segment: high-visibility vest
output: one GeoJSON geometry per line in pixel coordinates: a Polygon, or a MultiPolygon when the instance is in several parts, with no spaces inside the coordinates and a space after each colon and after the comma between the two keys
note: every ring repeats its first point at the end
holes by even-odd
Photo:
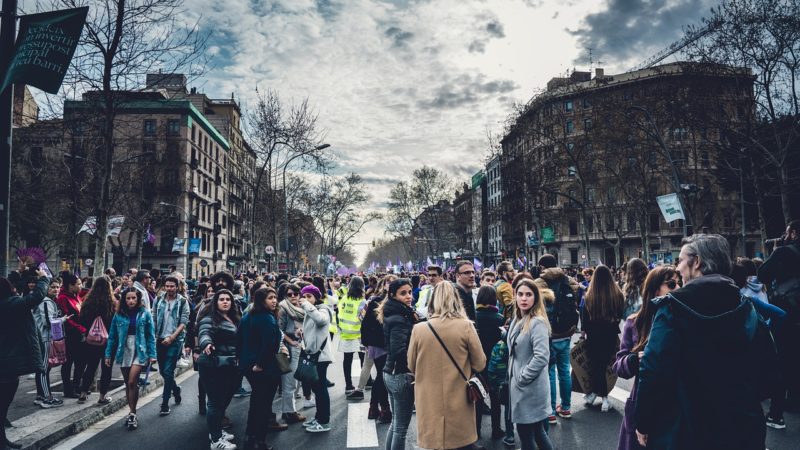
{"type": "Polygon", "coordinates": [[[422,289],[419,294],[418,300],[415,306],[416,311],[423,317],[427,317],[427,310],[428,302],[430,298],[433,291],[433,287],[429,285],[429,287],[422,289]]]}
{"type": "Polygon", "coordinates": [[[358,308],[363,299],[347,297],[339,298],[337,320],[342,339],[347,340],[360,339],[361,322],[358,316],[358,308]]]}

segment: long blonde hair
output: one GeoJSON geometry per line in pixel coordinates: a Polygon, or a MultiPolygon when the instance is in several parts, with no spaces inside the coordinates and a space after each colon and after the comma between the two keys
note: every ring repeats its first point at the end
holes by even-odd
{"type": "Polygon", "coordinates": [[[547,325],[549,335],[551,330],[542,295],[538,287],[533,280],[526,278],[522,278],[517,284],[514,291],[515,296],[520,287],[527,287],[533,292],[534,298],[534,305],[525,313],[522,309],[516,306],[516,301],[515,299],[514,319],[522,324],[522,332],[527,333],[530,329],[532,323],[535,317],[541,320],[547,325]]]}
{"type": "Polygon", "coordinates": [[[440,282],[432,291],[428,304],[428,313],[429,317],[437,316],[443,319],[451,318],[454,319],[460,319],[458,318],[468,319],[464,309],[463,304],[455,286],[449,282],[440,282]]]}

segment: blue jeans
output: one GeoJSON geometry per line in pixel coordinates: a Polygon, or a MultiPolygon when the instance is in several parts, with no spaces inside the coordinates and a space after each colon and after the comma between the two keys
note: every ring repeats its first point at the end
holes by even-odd
{"type": "Polygon", "coordinates": [[[530,424],[517,424],[517,429],[520,439],[521,450],[533,450],[538,448],[538,450],[553,450],[553,446],[548,435],[549,425],[547,419],[538,422],[530,424]]]}
{"type": "Polygon", "coordinates": [[[200,380],[206,389],[207,395],[207,411],[206,416],[207,424],[211,438],[215,441],[220,440],[222,433],[222,420],[226,409],[230,403],[234,393],[238,387],[239,375],[238,367],[224,367],[220,368],[211,366],[201,365],[199,367],[200,380]]]}
{"type": "Polygon", "coordinates": [[[391,374],[384,372],[383,375],[385,385],[388,392],[392,411],[392,422],[387,434],[385,445],[385,450],[400,450],[405,449],[407,431],[411,420],[414,402],[414,393],[410,374],[391,374]]]}
{"type": "Polygon", "coordinates": [[[176,365],[183,348],[183,341],[179,339],[166,346],[159,342],[157,345],[157,357],[160,374],[164,382],[162,397],[162,404],[168,404],[171,394],[180,395],[181,391],[175,381],[175,375],[176,365]]]}
{"type": "Polygon", "coordinates": [[[555,341],[550,345],[551,356],[555,357],[555,363],[549,366],[550,391],[552,414],[556,415],[556,369],[558,373],[559,389],[561,399],[561,406],[563,410],[569,410],[571,406],[571,394],[572,384],[570,370],[570,339],[555,341]]]}

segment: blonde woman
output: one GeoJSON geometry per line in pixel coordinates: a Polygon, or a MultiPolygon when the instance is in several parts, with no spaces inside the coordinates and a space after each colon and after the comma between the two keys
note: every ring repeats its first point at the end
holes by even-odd
{"type": "Polygon", "coordinates": [[[475,404],[467,400],[466,383],[461,374],[467,377],[484,369],[486,361],[476,330],[465,314],[462,302],[454,285],[448,282],[441,282],[434,288],[429,304],[429,321],[415,325],[412,331],[408,351],[408,368],[415,377],[415,402],[417,411],[418,447],[433,449],[452,449],[456,448],[479,449],[474,443],[478,440],[475,424],[475,404]]]}
{"type": "Polygon", "coordinates": [[[509,362],[509,401],[511,420],[516,424],[522,450],[532,450],[536,448],[543,450],[551,450],[553,446],[548,436],[548,417],[551,413],[549,376],[547,371],[550,354],[549,341],[550,327],[542,295],[534,281],[526,278],[519,281],[515,287],[515,300],[516,306],[508,334],[509,362]]]}

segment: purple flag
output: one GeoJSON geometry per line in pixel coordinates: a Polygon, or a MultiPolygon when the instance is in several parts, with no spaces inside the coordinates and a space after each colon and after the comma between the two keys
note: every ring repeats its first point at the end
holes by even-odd
{"type": "Polygon", "coordinates": [[[386,265],[386,270],[388,270],[392,268],[393,266],[391,261],[389,260],[386,265]]]}
{"type": "Polygon", "coordinates": [[[492,264],[489,268],[490,271],[494,272],[495,270],[495,264],[492,264]]]}
{"type": "Polygon", "coordinates": [[[524,270],[525,266],[521,259],[518,257],[516,261],[518,265],[522,270],[523,268],[524,270]]]}
{"type": "Polygon", "coordinates": [[[412,271],[414,267],[412,262],[409,260],[406,264],[406,268],[408,271],[412,271]]]}
{"type": "Polygon", "coordinates": [[[150,224],[149,223],[145,234],[144,243],[148,243],[152,245],[155,244],[156,238],[154,234],[152,233],[150,224]]]}
{"type": "Polygon", "coordinates": [[[432,266],[433,264],[433,263],[430,257],[427,257],[427,261],[426,262],[428,266],[432,266]]]}
{"type": "Polygon", "coordinates": [[[477,272],[481,271],[483,267],[481,262],[479,259],[475,258],[473,258],[473,265],[476,272],[477,272]]]}
{"type": "Polygon", "coordinates": [[[345,266],[340,266],[336,271],[337,274],[341,276],[345,276],[348,275],[348,268],[345,266]]]}

